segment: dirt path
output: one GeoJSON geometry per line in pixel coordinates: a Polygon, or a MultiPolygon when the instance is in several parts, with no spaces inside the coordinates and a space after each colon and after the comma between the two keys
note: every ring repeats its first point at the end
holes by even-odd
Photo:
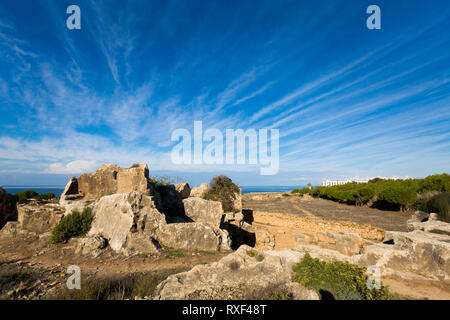
{"type": "Polygon", "coordinates": [[[410,214],[391,211],[385,211],[364,207],[359,207],[342,204],[327,200],[311,198],[300,198],[299,196],[287,194],[287,196],[283,196],[283,193],[269,193],[261,194],[256,193],[252,194],[243,194],[243,207],[257,211],[272,213],[291,214],[302,217],[317,218],[330,221],[349,222],[376,227],[384,230],[395,231],[407,231],[406,222],[410,217],[410,214]]]}

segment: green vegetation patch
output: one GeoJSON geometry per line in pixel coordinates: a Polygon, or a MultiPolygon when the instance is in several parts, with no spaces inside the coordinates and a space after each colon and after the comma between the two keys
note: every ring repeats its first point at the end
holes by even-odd
{"type": "Polygon", "coordinates": [[[420,210],[423,205],[423,195],[427,193],[437,193],[450,192],[450,175],[444,174],[433,175],[429,176],[424,179],[411,179],[399,180],[375,178],[365,183],[360,183],[352,182],[340,185],[330,187],[318,186],[313,188],[292,189],[291,193],[300,195],[309,194],[313,196],[358,206],[369,205],[382,209],[406,211],[412,208],[420,210]]]}
{"type": "Polygon", "coordinates": [[[92,221],[93,220],[91,208],[84,208],[82,212],[75,210],[63,218],[55,227],[52,231],[50,239],[50,243],[57,243],[64,242],[68,240],[73,237],[83,236],[90,230],[92,221]]]}
{"type": "Polygon", "coordinates": [[[165,258],[168,259],[179,258],[184,257],[184,253],[183,250],[179,249],[169,248],[170,247],[166,247],[164,248],[166,253],[165,258]]]}
{"type": "Polygon", "coordinates": [[[51,192],[43,194],[39,194],[33,190],[28,190],[24,191],[16,192],[16,196],[17,196],[19,201],[26,201],[31,199],[40,200],[49,200],[55,198],[55,194],[51,192]]]}
{"type": "Polygon", "coordinates": [[[234,207],[234,200],[236,200],[236,195],[240,193],[240,189],[231,179],[224,175],[220,175],[213,178],[210,183],[207,192],[203,196],[204,199],[209,200],[219,201],[222,203],[222,207],[225,212],[238,212],[237,208],[234,207]]]}
{"type": "Polygon", "coordinates": [[[293,268],[293,274],[292,279],[306,287],[314,289],[324,298],[328,295],[332,295],[333,298],[339,300],[385,300],[393,298],[387,288],[381,284],[381,289],[369,289],[367,285],[368,277],[366,273],[366,268],[355,265],[345,262],[335,262],[329,263],[313,258],[307,253],[293,268]]]}

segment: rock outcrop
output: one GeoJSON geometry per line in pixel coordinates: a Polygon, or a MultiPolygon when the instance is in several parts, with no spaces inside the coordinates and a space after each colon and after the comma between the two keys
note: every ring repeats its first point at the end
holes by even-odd
{"type": "Polygon", "coordinates": [[[373,265],[380,267],[381,273],[387,275],[393,274],[405,278],[420,276],[424,278],[439,280],[450,280],[450,236],[425,232],[420,230],[416,230],[411,232],[386,232],[385,239],[383,243],[363,247],[363,251],[358,263],[366,266],[373,265]]]}
{"type": "Polygon", "coordinates": [[[411,219],[407,221],[408,230],[412,231],[415,230],[421,230],[426,232],[438,234],[442,234],[450,236],[450,223],[443,222],[437,219],[437,214],[431,213],[428,217],[424,219],[420,219],[420,213],[415,213],[411,219]]]}
{"type": "Polygon", "coordinates": [[[51,203],[40,203],[36,201],[31,201],[28,203],[22,203],[17,205],[18,217],[18,223],[19,227],[25,230],[39,234],[51,231],[61,220],[63,218],[65,211],[64,207],[57,204],[51,203]]]}
{"type": "Polygon", "coordinates": [[[9,194],[0,186],[0,229],[9,221],[13,221],[17,220],[17,211],[16,209],[17,197],[9,194]]]}
{"type": "Polygon", "coordinates": [[[348,256],[355,255],[360,253],[362,248],[366,243],[358,234],[354,233],[344,233],[342,232],[338,233],[329,231],[327,232],[304,232],[296,234],[294,241],[298,244],[314,244],[320,247],[337,251],[343,254],[348,256]]]}
{"type": "Polygon", "coordinates": [[[117,252],[123,252],[127,254],[134,252],[147,253],[157,253],[159,245],[175,248],[198,250],[213,250],[228,249],[228,235],[224,230],[199,222],[185,223],[167,223],[165,215],[159,211],[152,197],[135,191],[130,193],[116,194],[101,198],[94,208],[95,217],[89,235],[94,236],[98,235],[106,239],[113,250],[117,252]]]}
{"type": "Polygon", "coordinates": [[[99,236],[94,236],[90,237],[85,237],[78,240],[78,245],[75,251],[76,254],[88,255],[89,254],[93,257],[95,258],[101,255],[102,251],[107,245],[107,241],[103,238],[99,236]]]}
{"type": "Polygon", "coordinates": [[[292,266],[300,260],[304,253],[292,250],[274,251],[267,251],[252,255],[253,248],[243,245],[235,252],[226,256],[219,261],[208,265],[198,265],[189,271],[170,276],[157,287],[156,294],[156,299],[169,300],[179,299],[183,300],[188,299],[206,299],[210,300],[221,299],[246,299],[264,296],[264,293],[270,294],[270,288],[280,289],[292,295],[294,299],[309,300],[318,300],[319,296],[315,291],[302,287],[299,283],[291,283],[292,266]]]}
{"type": "Polygon", "coordinates": [[[193,197],[189,197],[191,198],[184,199],[183,202],[185,216],[195,222],[199,222],[204,224],[209,225],[215,228],[220,228],[221,224],[224,214],[221,203],[217,201],[213,201],[207,200],[201,198],[193,197]]]}

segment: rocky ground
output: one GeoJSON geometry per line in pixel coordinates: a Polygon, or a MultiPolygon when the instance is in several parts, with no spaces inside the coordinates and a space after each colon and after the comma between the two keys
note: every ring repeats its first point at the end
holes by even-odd
{"type": "Polygon", "coordinates": [[[78,240],[74,239],[65,244],[49,244],[49,234],[39,236],[28,233],[21,233],[14,236],[0,235],[0,299],[43,299],[64,298],[63,294],[67,279],[70,275],[66,273],[68,265],[76,265],[80,267],[83,279],[97,279],[114,278],[123,279],[140,275],[167,274],[187,270],[196,265],[209,263],[218,260],[230,252],[194,251],[164,248],[158,256],[140,255],[126,257],[108,248],[97,258],[75,254],[78,240]]]}
{"type": "Polygon", "coordinates": [[[361,225],[365,225],[391,231],[407,231],[407,227],[406,223],[412,213],[403,213],[395,211],[385,211],[364,207],[351,206],[323,199],[314,198],[307,196],[301,197],[287,193],[253,193],[251,194],[244,194],[242,199],[244,208],[250,208],[256,212],[288,214],[308,218],[319,218],[323,220],[335,222],[352,222],[361,225]]]}
{"type": "MultiPolygon", "coordinates": [[[[301,197],[284,193],[255,193],[243,195],[243,207],[252,209],[254,219],[253,224],[259,231],[263,230],[269,233],[274,250],[294,248],[304,241],[304,237],[297,242],[298,234],[335,232],[340,233],[355,233],[365,240],[365,244],[375,244],[383,240],[386,231],[408,231],[408,221],[411,217],[411,213],[403,213],[392,211],[385,211],[364,207],[358,207],[341,204],[332,201],[307,197],[301,197]]],[[[402,299],[450,299],[450,282],[421,279],[402,279],[395,275],[383,276],[382,282],[386,284],[402,299]]],[[[321,239],[310,242],[321,245],[330,239],[321,239]]],[[[262,242],[256,244],[257,249],[268,249],[262,242]]],[[[343,243],[343,247],[348,248],[349,243],[343,243]]]]}
{"type": "MultiPolygon", "coordinates": [[[[50,230],[62,217],[64,209],[56,203],[44,204],[22,204],[18,206],[18,222],[8,222],[0,232],[0,299],[234,299],[239,298],[260,299],[267,288],[281,289],[296,299],[319,299],[318,293],[291,281],[292,265],[307,253],[324,261],[344,261],[363,266],[376,265],[382,270],[382,280],[399,299],[450,299],[449,261],[450,225],[436,221],[433,216],[423,220],[421,216],[345,205],[330,201],[297,196],[286,193],[266,193],[242,195],[242,213],[225,213],[213,202],[199,198],[206,186],[191,190],[186,183],[162,188],[153,198],[134,192],[104,196],[94,201],[95,217],[90,234],[85,238],[74,238],[65,243],[50,244],[50,230]],[[80,266],[84,290],[77,293],[67,291],[66,282],[69,275],[65,272],[70,265],[80,266]],[[181,205],[184,209],[185,219],[166,215],[181,205]],[[156,204],[164,208],[164,215],[175,221],[166,222],[162,213],[156,209],[156,204]],[[242,246],[236,251],[231,251],[232,244],[223,241],[229,240],[242,246]],[[144,241],[150,237],[159,241],[158,247],[144,241]],[[108,241],[106,246],[98,246],[96,240],[108,241]]],[[[128,171],[139,176],[146,172],[146,167],[136,167],[128,171]]],[[[84,201],[68,199],[64,205],[87,205],[84,201]]],[[[120,169],[119,173],[123,175],[128,172],[120,169]]],[[[72,179],[68,185],[77,182],[72,179]]]]}

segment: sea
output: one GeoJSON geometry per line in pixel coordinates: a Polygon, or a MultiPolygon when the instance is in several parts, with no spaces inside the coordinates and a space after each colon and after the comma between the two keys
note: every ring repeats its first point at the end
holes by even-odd
{"type": "MultiPolygon", "coordinates": [[[[4,190],[11,194],[15,194],[17,192],[29,190],[33,190],[39,194],[43,194],[51,192],[55,194],[58,198],[64,190],[64,186],[3,186],[4,190]]],[[[287,192],[292,190],[296,188],[302,188],[297,186],[242,186],[242,193],[247,194],[245,193],[266,192],[287,192]]]]}

